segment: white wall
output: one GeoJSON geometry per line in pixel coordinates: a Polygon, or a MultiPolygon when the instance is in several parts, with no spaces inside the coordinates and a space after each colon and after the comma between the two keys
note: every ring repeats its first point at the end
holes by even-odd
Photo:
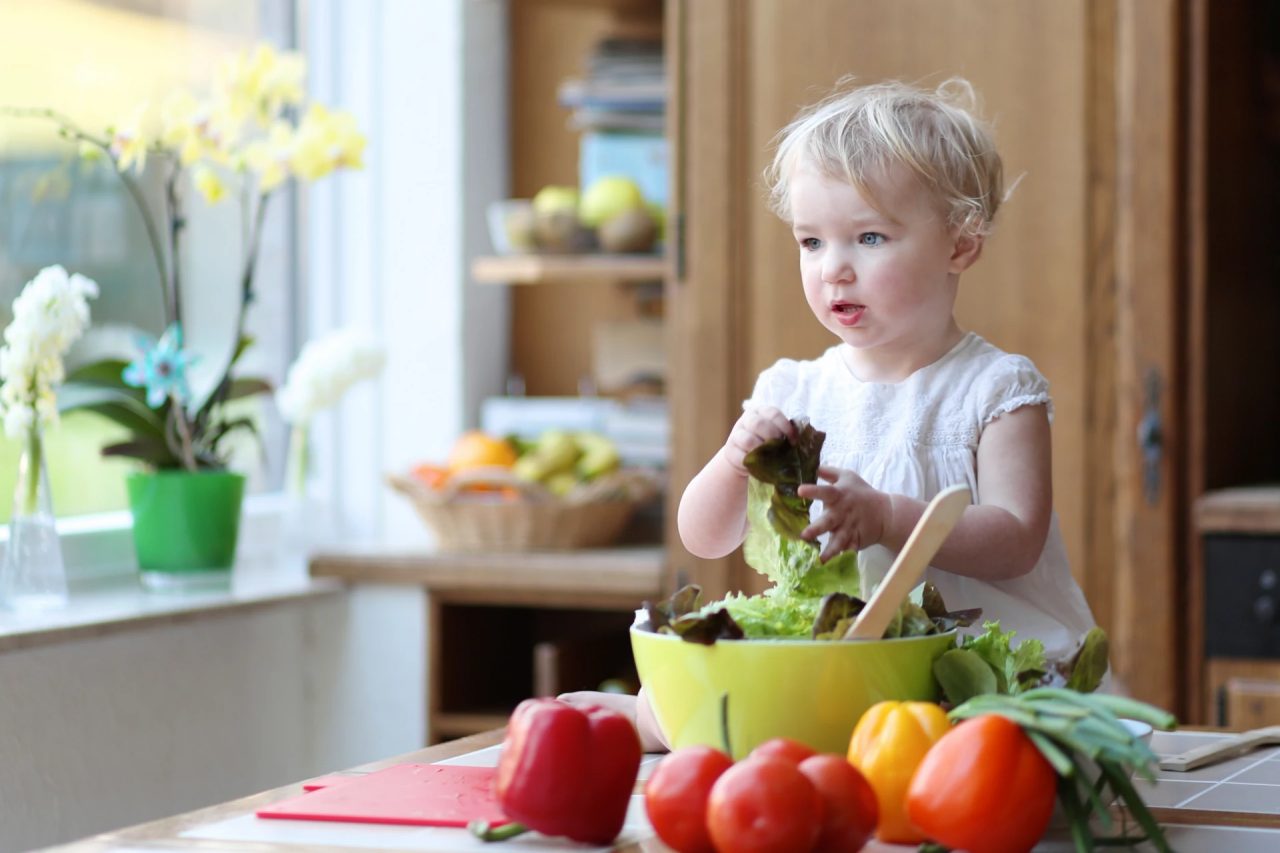
{"type": "Polygon", "coordinates": [[[247,612],[214,615],[0,653],[0,851],[31,849],[172,815],[423,747],[420,686],[424,663],[420,592],[386,587],[268,605],[247,612]]]}

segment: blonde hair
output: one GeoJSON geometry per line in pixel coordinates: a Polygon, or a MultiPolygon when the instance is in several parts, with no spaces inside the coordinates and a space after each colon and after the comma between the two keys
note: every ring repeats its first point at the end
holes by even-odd
{"type": "Polygon", "coordinates": [[[977,116],[977,96],[967,79],[950,78],[931,91],[894,81],[848,89],[848,77],[839,84],[836,93],[804,110],[775,137],[775,157],[765,172],[772,210],[786,222],[790,219],[789,181],[799,163],[807,163],[828,178],[847,180],[874,205],[867,182],[893,163],[904,165],[944,204],[948,225],[971,237],[987,235],[1003,197],[1002,162],[987,124],[977,116]]]}

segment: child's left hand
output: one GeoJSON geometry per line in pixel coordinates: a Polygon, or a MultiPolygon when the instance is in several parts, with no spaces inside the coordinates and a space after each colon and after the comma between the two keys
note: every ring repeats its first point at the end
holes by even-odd
{"type": "Polygon", "coordinates": [[[820,500],[823,504],[823,513],[802,532],[801,537],[811,541],[825,533],[831,534],[820,556],[824,562],[847,550],[864,548],[877,544],[883,539],[891,511],[890,496],[873,488],[854,471],[826,466],[818,468],[819,479],[830,483],[805,484],[798,487],[797,494],[802,498],[820,500]]]}

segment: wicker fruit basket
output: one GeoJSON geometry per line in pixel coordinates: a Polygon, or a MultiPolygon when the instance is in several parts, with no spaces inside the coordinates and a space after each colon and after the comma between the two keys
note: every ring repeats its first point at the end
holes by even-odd
{"type": "Polygon", "coordinates": [[[410,500],[415,510],[436,536],[440,549],[450,551],[505,551],[560,550],[608,546],[616,540],[639,507],[656,496],[659,486],[657,475],[645,470],[621,469],[578,486],[563,496],[554,495],[540,484],[521,480],[505,469],[482,468],[456,474],[442,487],[434,490],[412,476],[393,474],[388,476],[389,485],[410,500]]]}

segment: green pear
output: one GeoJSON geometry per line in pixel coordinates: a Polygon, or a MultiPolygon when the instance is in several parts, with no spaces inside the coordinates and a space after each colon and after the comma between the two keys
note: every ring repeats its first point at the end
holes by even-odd
{"type": "Polygon", "coordinates": [[[579,482],[578,478],[572,470],[566,470],[555,473],[548,477],[545,483],[546,488],[553,494],[557,496],[563,496],[569,493],[579,482]]]}
{"type": "Polygon", "coordinates": [[[581,452],[573,435],[565,430],[551,429],[542,433],[530,450],[516,460],[512,470],[517,477],[529,481],[546,482],[552,475],[565,471],[572,472],[581,452]]]}

